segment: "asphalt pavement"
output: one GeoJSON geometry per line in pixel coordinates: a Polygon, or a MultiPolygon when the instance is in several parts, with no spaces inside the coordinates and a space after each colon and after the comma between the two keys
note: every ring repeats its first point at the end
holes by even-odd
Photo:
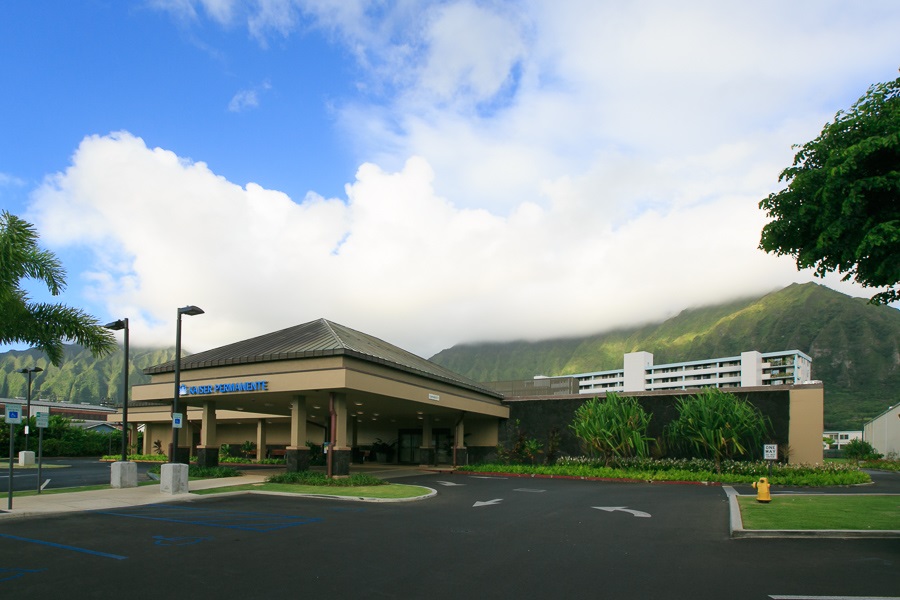
{"type": "MultiPolygon", "coordinates": [[[[448,598],[674,598],[743,600],[773,598],[896,598],[900,589],[900,539],[732,539],[729,534],[729,501],[721,486],[669,485],[427,473],[411,469],[391,472],[397,481],[436,489],[435,496],[418,502],[374,503],[321,498],[256,495],[180,495],[161,502],[157,485],[116,491],[117,505],[97,505],[107,494],[67,508],[70,512],[20,518],[0,514],[0,592],[4,597],[45,598],[64,590],[80,597],[106,597],[113,594],[207,598],[237,597],[448,598]],[[128,494],[147,494],[141,499],[121,500],[128,494]]],[[[220,483],[191,482],[191,490],[220,483]]]]}

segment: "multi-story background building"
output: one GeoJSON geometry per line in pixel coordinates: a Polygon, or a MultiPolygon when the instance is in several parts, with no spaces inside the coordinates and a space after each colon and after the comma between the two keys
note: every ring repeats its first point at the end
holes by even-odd
{"type": "Polygon", "coordinates": [[[724,357],[658,365],[653,365],[653,354],[648,352],[636,352],[625,354],[622,369],[577,374],[569,376],[577,380],[579,393],[589,394],[608,391],[620,391],[625,392],[667,390],[710,387],[755,387],[773,385],[789,385],[810,382],[812,358],[798,350],[763,353],[755,351],[742,352],[739,356],[724,357]]]}

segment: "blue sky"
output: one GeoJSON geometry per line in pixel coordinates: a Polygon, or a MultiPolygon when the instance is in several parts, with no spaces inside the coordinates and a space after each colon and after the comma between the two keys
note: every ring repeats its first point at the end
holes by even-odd
{"type": "MultiPolygon", "coordinates": [[[[599,0],[395,2],[273,0],[11,1],[0,6],[0,206],[35,223],[44,246],[58,253],[69,273],[69,287],[61,301],[87,309],[102,321],[130,317],[134,345],[172,345],[176,307],[195,303],[207,311],[186,327],[185,348],[197,351],[325,316],[426,356],[459,342],[578,335],[672,316],[685,308],[769,291],[813,276],[796,272],[792,260],[766,255],[756,249],[764,219],[757,202],[778,187],[777,174],[792,161],[791,145],[808,141],[875,82],[894,79],[900,62],[900,4],[893,1],[723,2],[608,2],[599,0]]],[[[834,277],[824,283],[852,295],[871,295],[834,277]]]]}

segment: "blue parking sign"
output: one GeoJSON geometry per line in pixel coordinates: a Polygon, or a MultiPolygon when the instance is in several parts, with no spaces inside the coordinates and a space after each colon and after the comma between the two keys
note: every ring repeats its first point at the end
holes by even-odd
{"type": "Polygon", "coordinates": [[[21,423],[21,405],[13,404],[6,404],[6,412],[5,419],[7,423],[12,424],[17,424],[21,423]]]}

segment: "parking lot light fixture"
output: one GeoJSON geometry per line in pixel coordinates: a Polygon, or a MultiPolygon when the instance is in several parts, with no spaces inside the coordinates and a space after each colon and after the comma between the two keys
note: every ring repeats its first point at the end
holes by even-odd
{"type": "Polygon", "coordinates": [[[116,331],[120,330],[124,330],[124,357],[123,376],[122,431],[122,461],[127,463],[128,457],[128,411],[130,354],[129,351],[129,325],[128,318],[124,318],[104,325],[105,328],[116,331]]]}
{"type": "Polygon", "coordinates": [[[25,416],[25,427],[24,431],[25,435],[25,450],[28,451],[29,427],[31,395],[32,381],[32,373],[43,372],[43,369],[39,367],[33,367],[29,368],[24,368],[17,371],[27,375],[28,379],[27,388],[27,404],[25,416]]]}
{"type": "Polygon", "coordinates": [[[175,427],[174,416],[178,411],[178,401],[180,393],[180,376],[181,354],[181,321],[182,315],[195,316],[205,313],[202,309],[193,305],[188,305],[177,310],[176,341],[174,371],[174,390],[172,410],[173,417],[172,430],[172,448],[170,458],[170,463],[176,463],[176,457],[178,445],[178,428],[175,427]]]}

